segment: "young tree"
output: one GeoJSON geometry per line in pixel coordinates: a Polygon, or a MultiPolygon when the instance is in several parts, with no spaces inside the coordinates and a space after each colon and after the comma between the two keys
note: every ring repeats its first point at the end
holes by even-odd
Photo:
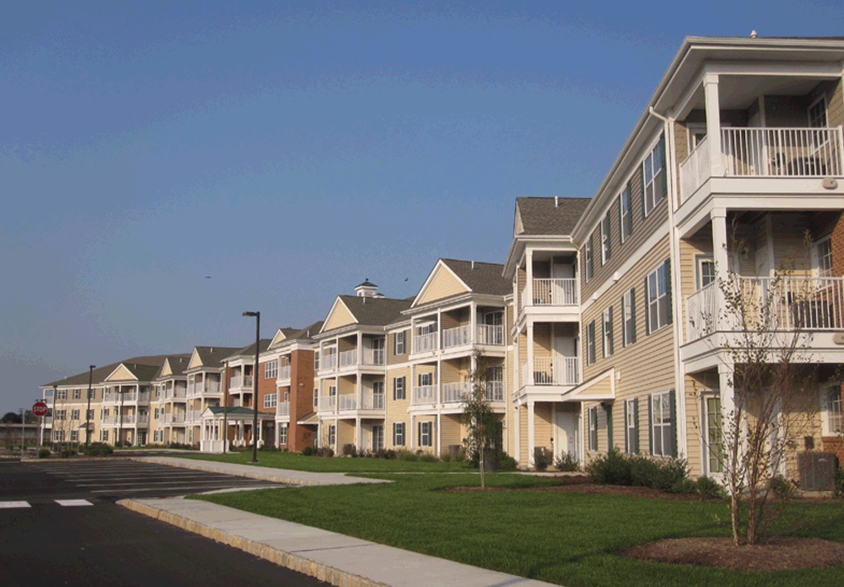
{"type": "Polygon", "coordinates": [[[722,409],[719,438],[709,438],[709,452],[720,461],[729,495],[733,540],[736,545],[756,543],[776,518],[783,500],[790,494],[788,482],[782,477],[790,452],[796,447],[795,438],[813,433],[813,396],[807,388],[814,381],[809,350],[811,338],[806,329],[818,322],[824,294],[811,279],[791,278],[792,272],[780,269],[771,277],[743,277],[731,272],[718,279],[714,292],[720,301],[702,320],[705,331],[721,337],[718,343],[727,385],[733,394],[721,392],[722,409]]]}
{"type": "Polygon", "coordinates": [[[494,415],[491,409],[487,391],[487,384],[490,378],[490,367],[481,353],[477,352],[473,355],[472,361],[474,368],[469,372],[468,380],[470,387],[464,398],[463,407],[463,420],[467,427],[467,437],[464,442],[468,455],[473,459],[477,456],[479,465],[481,488],[485,490],[485,457],[489,447],[493,445],[495,432],[495,422],[494,415]]]}

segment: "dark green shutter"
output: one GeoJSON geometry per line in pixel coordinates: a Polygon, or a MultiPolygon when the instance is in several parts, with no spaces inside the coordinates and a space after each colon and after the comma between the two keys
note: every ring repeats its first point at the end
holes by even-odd
{"type": "Polygon", "coordinates": [[[645,196],[645,177],[644,170],[645,160],[639,165],[640,186],[640,190],[641,212],[643,221],[646,217],[645,196]]]}
{"type": "Polygon", "coordinates": [[[614,353],[614,338],[613,315],[613,309],[611,305],[608,309],[609,333],[608,340],[609,338],[609,353],[610,355],[614,353]]]}
{"type": "Polygon", "coordinates": [[[663,198],[667,193],[667,153],[665,145],[665,137],[664,132],[661,137],[659,142],[662,153],[663,160],[662,165],[661,188],[661,194],[663,198]]]}
{"type": "Polygon", "coordinates": [[[628,197],[629,212],[627,216],[628,233],[628,237],[632,235],[633,224],[632,217],[632,185],[629,179],[626,188],[627,193],[628,197]]]}
{"type": "Polygon", "coordinates": [[[639,454],[639,423],[638,402],[638,398],[633,399],[633,410],[634,430],[634,434],[632,452],[635,454],[639,454]]]}
{"type": "Polygon", "coordinates": [[[666,297],[668,305],[667,310],[668,323],[671,324],[673,321],[673,309],[672,294],[671,271],[670,259],[666,259],[665,263],[666,275],[666,297]]]}
{"type": "Polygon", "coordinates": [[[649,315],[650,317],[649,308],[649,293],[648,276],[645,276],[644,281],[644,315],[646,323],[646,334],[651,334],[649,315]]]}
{"type": "Polygon", "coordinates": [[[636,343],[636,315],[635,292],[635,288],[631,288],[630,292],[631,294],[630,298],[632,326],[630,343],[636,343]]]}
{"type": "Polygon", "coordinates": [[[613,431],[612,408],[612,404],[608,404],[606,409],[607,427],[608,449],[610,451],[613,447],[613,431]]]}
{"type": "Polygon", "coordinates": [[[606,218],[608,222],[607,231],[607,249],[606,260],[609,261],[611,254],[611,247],[612,249],[611,242],[611,214],[609,210],[606,215],[606,218]]]}
{"type": "Polygon", "coordinates": [[[624,422],[623,426],[624,434],[624,445],[625,453],[629,454],[633,451],[629,441],[628,416],[628,403],[626,400],[624,403],[624,422]]]}
{"type": "Polygon", "coordinates": [[[652,399],[653,395],[648,395],[648,405],[647,409],[648,427],[649,441],[648,454],[653,455],[653,436],[652,413],[652,406],[653,404],[652,399]]]}
{"type": "Polygon", "coordinates": [[[673,457],[677,458],[677,430],[676,397],[675,391],[671,390],[669,393],[670,411],[670,417],[671,421],[670,430],[670,438],[671,445],[668,453],[673,457]]]}
{"type": "Polygon", "coordinates": [[[623,226],[624,221],[622,213],[623,207],[623,202],[624,192],[622,191],[618,198],[618,208],[619,230],[619,244],[623,243],[622,224],[623,226]]]}

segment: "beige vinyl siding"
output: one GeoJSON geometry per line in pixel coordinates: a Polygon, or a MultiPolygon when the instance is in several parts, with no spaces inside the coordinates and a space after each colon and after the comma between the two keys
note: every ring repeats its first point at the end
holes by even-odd
{"type": "Polygon", "coordinates": [[[681,322],[684,340],[686,335],[686,328],[685,328],[687,317],[685,299],[697,291],[696,274],[696,258],[700,255],[712,255],[712,248],[711,239],[699,236],[695,236],[689,239],[680,239],[680,263],[681,291],[678,299],[682,322],[681,322]]]}
{"type": "Polygon", "coordinates": [[[338,420],[337,425],[337,453],[342,454],[344,445],[349,444],[356,445],[356,429],[354,420],[338,420]]]}
{"type": "Polygon", "coordinates": [[[449,383],[457,383],[469,381],[470,371],[470,357],[460,357],[462,358],[442,361],[441,366],[441,373],[440,382],[444,384],[449,383]]]}
{"type": "Polygon", "coordinates": [[[808,244],[805,240],[805,236],[810,227],[807,216],[803,214],[783,214],[771,214],[771,221],[774,249],[774,269],[781,269],[786,270],[792,275],[801,275],[805,276],[811,274],[811,254],[808,244]]]}
{"type": "Polygon", "coordinates": [[[202,362],[198,351],[194,350],[188,365],[187,369],[192,369],[197,368],[202,366],[202,362]]]}
{"type": "Polygon", "coordinates": [[[343,302],[338,300],[323,327],[323,332],[325,332],[351,324],[355,323],[355,319],[343,302]]]}
{"type": "Polygon", "coordinates": [[[342,376],[338,378],[338,395],[344,395],[349,394],[354,395],[356,391],[356,377],[354,376],[351,377],[347,376],[342,376]]]}
{"type": "Polygon", "coordinates": [[[552,404],[548,402],[535,402],[534,421],[534,442],[536,447],[544,447],[550,452],[554,450],[553,440],[554,436],[553,421],[553,413],[552,404]]]}
{"type": "Polygon", "coordinates": [[[461,415],[443,415],[441,418],[441,447],[443,453],[448,453],[449,446],[456,445],[463,446],[463,440],[465,436],[465,428],[461,422],[461,415]]]}
{"type": "Polygon", "coordinates": [[[389,369],[385,378],[386,415],[385,426],[385,432],[388,431],[390,437],[387,442],[392,444],[392,422],[405,422],[407,427],[409,427],[410,419],[408,412],[410,404],[412,392],[412,383],[410,380],[410,368],[389,369]],[[406,386],[405,390],[406,396],[406,400],[393,400],[393,379],[405,376],[406,386]]]}
{"type": "Polygon", "coordinates": [[[840,126],[844,125],[844,80],[840,80],[833,86],[832,90],[827,92],[827,112],[828,124],[832,127],[840,126]]]}
{"type": "Polygon", "coordinates": [[[643,154],[630,180],[631,188],[631,210],[632,232],[622,246],[620,239],[618,209],[618,196],[624,188],[623,184],[612,197],[610,223],[611,247],[611,257],[606,265],[601,266],[600,231],[600,221],[606,213],[606,207],[600,217],[595,218],[593,234],[593,275],[589,282],[585,283],[585,254],[583,245],[579,251],[582,299],[586,300],[606,281],[611,279],[614,272],[631,256],[637,251],[650,236],[668,220],[668,208],[667,203],[672,194],[667,195],[650,213],[647,218],[643,218],[642,181],[642,162],[649,152],[643,154]]]}
{"type": "Polygon", "coordinates": [[[410,348],[412,335],[410,329],[398,330],[393,331],[388,334],[386,344],[388,345],[387,354],[387,365],[392,365],[405,362],[407,360],[409,348],[410,348]],[[404,332],[405,342],[405,353],[400,355],[395,355],[395,341],[396,335],[401,332],[404,332]]]}
{"type": "Polygon", "coordinates": [[[412,431],[408,426],[408,448],[410,444],[409,441],[412,435],[415,450],[420,450],[429,453],[435,453],[437,442],[436,443],[437,436],[440,432],[438,429],[436,416],[430,415],[419,415],[414,420],[412,431]],[[419,429],[419,424],[423,422],[428,422],[432,423],[431,432],[432,430],[431,446],[420,446],[419,429]]]}
{"type": "Polygon", "coordinates": [[[518,295],[516,301],[518,305],[517,307],[521,307],[521,300],[523,297],[527,281],[527,275],[526,271],[524,267],[520,266],[517,270],[516,275],[516,283],[518,295]]]}
{"type": "MultiPolygon", "coordinates": [[[[525,364],[527,361],[527,347],[528,339],[527,332],[526,330],[518,335],[518,352],[520,364],[525,364]]],[[[518,374],[520,386],[521,387],[529,384],[529,382],[524,380],[524,373],[522,369],[518,369],[518,374]]]]}
{"type": "Polygon", "coordinates": [[[522,405],[518,411],[518,415],[520,423],[520,440],[519,461],[521,464],[526,466],[529,462],[528,451],[528,440],[529,436],[528,419],[528,409],[527,405],[522,405]]]}
{"type": "Polygon", "coordinates": [[[106,380],[109,381],[122,381],[131,382],[135,381],[135,376],[131,372],[126,366],[121,364],[106,380]]]}
{"type": "Polygon", "coordinates": [[[469,291],[454,275],[449,269],[441,265],[437,270],[422,298],[417,302],[416,306],[420,306],[437,300],[464,293],[469,291]]]}
{"type": "Polygon", "coordinates": [[[347,337],[338,338],[337,347],[337,353],[353,350],[356,348],[357,340],[357,336],[347,337]]]}

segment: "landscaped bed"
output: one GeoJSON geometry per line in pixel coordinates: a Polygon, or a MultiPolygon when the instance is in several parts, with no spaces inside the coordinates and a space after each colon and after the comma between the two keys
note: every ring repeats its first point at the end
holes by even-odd
{"type": "MultiPolygon", "coordinates": [[[[461,562],[569,586],[626,585],[654,587],[663,585],[776,586],[844,586],[844,558],[836,560],[835,548],[844,543],[844,506],[840,501],[798,501],[790,505],[780,527],[789,529],[790,538],[811,538],[833,542],[820,549],[835,566],[767,572],[749,572],[701,565],[724,557],[733,550],[719,539],[730,537],[729,511],[722,501],[702,501],[693,497],[664,499],[665,495],[646,488],[607,488],[585,482],[507,474],[487,475],[490,492],[464,489],[479,484],[477,475],[378,475],[395,483],[381,485],[299,488],[212,495],[201,499],[461,562]],[[652,562],[635,548],[666,551],[665,539],[703,539],[695,549],[688,543],[668,544],[666,549],[693,554],[706,548],[715,555],[668,559],[691,564],[668,564],[652,562]]],[[[762,555],[752,560],[782,560],[807,547],[807,543],[796,546],[785,541],[777,545],[786,551],[762,555]]],[[[738,557],[750,560],[753,553],[764,552],[764,547],[751,547],[738,557]]]]}

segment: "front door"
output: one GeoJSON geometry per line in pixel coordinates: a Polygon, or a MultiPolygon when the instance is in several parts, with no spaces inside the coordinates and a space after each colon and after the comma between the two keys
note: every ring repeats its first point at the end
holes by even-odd
{"type": "MultiPolygon", "coordinates": [[[[577,368],[575,340],[572,336],[561,336],[556,333],[553,340],[554,364],[553,383],[557,385],[577,384],[577,368]]],[[[555,330],[563,328],[558,325],[554,325],[555,330]]]]}
{"type": "Polygon", "coordinates": [[[555,458],[567,453],[576,459],[578,458],[578,412],[557,411],[555,419],[555,452],[556,450],[555,458]]]}
{"type": "Polygon", "coordinates": [[[372,444],[371,448],[372,452],[380,450],[384,448],[384,425],[372,425],[372,444]]]}

